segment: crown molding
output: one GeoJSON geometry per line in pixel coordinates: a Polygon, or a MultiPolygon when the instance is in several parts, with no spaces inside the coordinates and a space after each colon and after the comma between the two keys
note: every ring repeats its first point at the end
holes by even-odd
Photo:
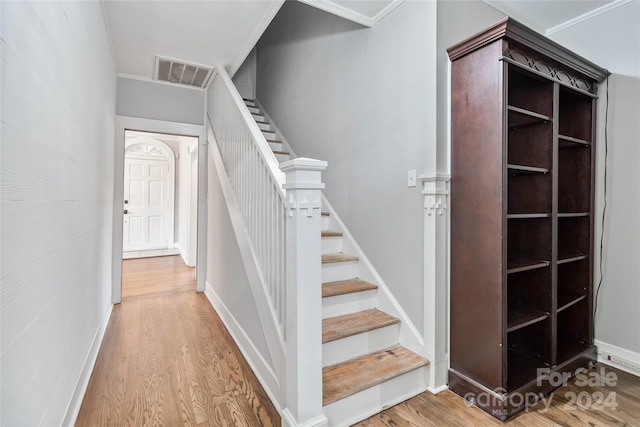
{"type": "Polygon", "coordinates": [[[618,7],[631,2],[631,0],[615,0],[612,2],[604,5],[598,8],[592,10],[558,25],[547,29],[545,32],[546,37],[550,35],[568,28],[617,8],[618,7]]]}
{"type": "Polygon", "coordinates": [[[367,27],[371,27],[377,23],[405,0],[391,0],[388,5],[375,15],[371,16],[364,15],[331,0],[298,0],[304,3],[311,6],[361,25],[367,27]]]}

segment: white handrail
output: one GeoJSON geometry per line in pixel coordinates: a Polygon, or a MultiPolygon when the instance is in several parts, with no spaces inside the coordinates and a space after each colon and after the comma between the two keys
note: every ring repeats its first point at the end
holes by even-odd
{"type": "MultiPolygon", "coordinates": [[[[321,189],[325,187],[321,182],[321,175],[328,163],[314,159],[298,158],[279,165],[266,140],[225,70],[221,67],[208,90],[209,112],[207,116],[219,154],[217,162],[222,163],[246,226],[246,234],[241,222],[233,225],[235,231],[249,237],[249,244],[243,247],[254,271],[258,270],[254,296],[258,293],[269,301],[273,322],[268,325],[273,328],[279,328],[285,363],[276,367],[285,403],[282,413],[283,425],[326,425],[327,421],[322,412],[321,243],[321,189]]],[[[262,321],[269,316],[261,316],[262,321]]]]}
{"type": "Polygon", "coordinates": [[[209,89],[212,101],[208,115],[209,123],[214,134],[228,176],[230,180],[244,219],[262,275],[265,289],[284,338],[286,321],[285,246],[286,197],[283,187],[285,175],[279,168],[278,162],[262,133],[236,89],[226,71],[221,66],[209,89]]]}

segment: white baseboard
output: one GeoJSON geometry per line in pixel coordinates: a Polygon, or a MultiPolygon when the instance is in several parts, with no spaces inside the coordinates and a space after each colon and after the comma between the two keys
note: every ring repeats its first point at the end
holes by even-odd
{"type": "Polygon", "coordinates": [[[598,349],[598,361],[626,372],[640,377],[640,353],[635,352],[610,344],[595,339],[595,344],[598,349]]]}
{"type": "Polygon", "coordinates": [[[97,359],[98,353],[102,343],[110,318],[114,304],[111,304],[102,319],[83,364],[82,369],[77,381],[62,424],[64,426],[74,426],[76,422],[89,382],[92,373],[97,359]]]}
{"type": "Polygon", "coordinates": [[[430,392],[433,394],[437,394],[449,389],[447,384],[446,386],[446,384],[435,388],[433,388],[429,387],[428,390],[430,392]]]}
{"type": "Polygon", "coordinates": [[[205,294],[212,306],[216,311],[260,383],[271,400],[278,412],[282,415],[282,403],[279,398],[282,394],[283,388],[280,384],[276,375],[272,368],[263,357],[232,314],[213,289],[210,283],[206,280],[205,294]]]}
{"type": "Polygon", "coordinates": [[[174,248],[178,249],[179,252],[181,257],[185,263],[188,267],[195,267],[195,263],[192,263],[188,252],[185,250],[183,248],[177,241],[174,245],[174,248]]]}
{"type": "Polygon", "coordinates": [[[328,422],[327,418],[323,415],[307,421],[301,424],[296,422],[294,418],[288,409],[285,409],[282,413],[282,427],[328,427],[328,422]]]}

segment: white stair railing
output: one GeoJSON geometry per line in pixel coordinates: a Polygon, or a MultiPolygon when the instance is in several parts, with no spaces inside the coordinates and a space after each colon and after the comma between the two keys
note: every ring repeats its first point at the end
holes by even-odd
{"type": "Polygon", "coordinates": [[[285,203],[286,197],[283,187],[285,175],[279,168],[276,158],[226,72],[223,70],[218,72],[210,88],[214,102],[209,118],[225,168],[238,202],[267,288],[267,292],[283,338],[286,319],[285,255],[285,203]]]}
{"type": "MultiPolygon", "coordinates": [[[[224,68],[220,67],[207,93],[209,126],[214,137],[212,141],[219,153],[211,153],[223,165],[243,218],[255,262],[260,272],[262,290],[267,296],[274,320],[278,323],[285,364],[275,369],[281,389],[273,391],[282,398],[282,421],[285,426],[303,425],[317,427],[326,426],[327,421],[322,412],[321,269],[321,189],[325,187],[321,182],[321,174],[328,164],[319,160],[299,158],[279,164],[274,154],[224,68]]],[[[262,322],[269,320],[261,317],[262,322]]]]}

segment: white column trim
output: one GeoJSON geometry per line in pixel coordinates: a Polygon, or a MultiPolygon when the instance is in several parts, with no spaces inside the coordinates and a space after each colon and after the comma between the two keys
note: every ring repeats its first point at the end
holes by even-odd
{"type": "Polygon", "coordinates": [[[430,391],[437,393],[447,388],[447,382],[449,363],[448,357],[449,269],[449,186],[450,178],[448,174],[437,173],[419,176],[422,182],[422,192],[424,199],[424,351],[430,362],[428,385],[430,391]]]}
{"type": "Polygon", "coordinates": [[[321,262],[321,215],[322,197],[321,190],[324,186],[321,182],[321,172],[327,168],[327,162],[304,158],[298,158],[281,163],[281,169],[286,175],[285,187],[287,208],[286,227],[286,328],[285,336],[286,346],[286,406],[283,412],[283,426],[294,426],[325,427],[328,422],[322,411],[322,367],[321,262]]]}

